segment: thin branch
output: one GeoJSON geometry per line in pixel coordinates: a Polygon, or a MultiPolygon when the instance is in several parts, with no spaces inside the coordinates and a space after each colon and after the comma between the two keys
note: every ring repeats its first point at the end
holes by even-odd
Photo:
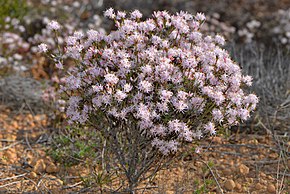
{"type": "Polygon", "coordinates": [[[223,194],[223,191],[216,177],[214,171],[213,173],[212,169],[205,161],[201,160],[201,162],[205,164],[210,171],[213,176],[216,183],[221,193],[223,194]]]}
{"type": "Polygon", "coordinates": [[[83,183],[83,181],[81,181],[74,184],[70,185],[68,185],[61,188],[63,189],[68,189],[73,188],[83,183]]]}
{"type": "Polygon", "coordinates": [[[27,173],[23,173],[25,174],[22,174],[14,176],[1,179],[0,178],[0,182],[9,180],[17,178],[22,177],[26,175],[27,175],[27,173]]]}
{"type": "Polygon", "coordinates": [[[13,143],[8,146],[1,148],[0,151],[3,151],[8,149],[14,146],[23,142],[24,141],[18,141],[14,143],[13,143]]]}
{"type": "Polygon", "coordinates": [[[6,185],[1,185],[0,188],[3,188],[11,185],[16,184],[20,182],[22,182],[22,180],[18,181],[17,181],[5,184],[6,185]]]}

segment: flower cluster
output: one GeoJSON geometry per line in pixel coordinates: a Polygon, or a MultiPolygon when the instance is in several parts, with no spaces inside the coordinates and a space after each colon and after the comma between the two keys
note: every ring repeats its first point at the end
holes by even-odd
{"type": "Polygon", "coordinates": [[[65,50],[65,55],[72,58],[77,62],[77,66],[69,71],[69,75],[61,89],[69,96],[66,113],[71,123],[89,124],[94,123],[96,112],[101,112],[113,122],[114,120],[129,125],[135,123],[142,134],[151,141],[152,145],[166,155],[176,151],[180,142],[191,142],[210,135],[215,135],[221,129],[235,125],[248,119],[251,111],[255,110],[258,99],[254,94],[247,94],[242,89],[243,85],[251,85],[251,77],[242,75],[239,65],[232,61],[227,51],[219,47],[226,42],[222,36],[204,36],[199,30],[205,19],[204,15],[200,13],[195,16],[183,11],[172,15],[165,11],[158,11],[154,13],[152,18],[142,21],[142,15],[138,10],[128,14],[110,9],[104,15],[114,20],[118,30],[112,32],[107,35],[91,29],[85,34],[76,33],[66,38],[67,46],[65,50]]]}
{"type": "MultiPolygon", "coordinates": [[[[73,34],[76,29],[87,29],[91,28],[100,29],[100,25],[102,21],[100,17],[90,8],[93,3],[88,0],[84,0],[81,5],[78,1],[54,0],[44,0],[35,2],[35,1],[28,0],[25,1],[30,11],[26,13],[19,19],[12,13],[3,19],[3,22],[0,22],[0,68],[4,67],[7,68],[22,72],[31,70],[32,66],[36,64],[44,63],[48,66],[47,62],[42,62],[38,55],[38,51],[45,52],[49,50],[56,53],[58,50],[58,46],[62,47],[64,42],[64,37],[73,34]],[[54,38],[54,33],[51,31],[61,31],[63,32],[59,35],[57,39],[54,38]],[[64,19],[61,20],[62,26],[52,18],[60,18],[59,16],[64,19]],[[90,17],[80,17],[84,12],[89,13],[90,17]],[[44,43],[38,47],[37,47],[40,43],[44,43]],[[39,10],[46,10],[44,12],[39,10]]],[[[62,68],[62,64],[57,60],[55,64],[57,68],[62,68]]]]}
{"type": "Polygon", "coordinates": [[[290,9],[284,10],[280,9],[282,10],[280,10],[273,14],[274,16],[273,20],[270,20],[273,22],[272,26],[270,26],[272,30],[271,31],[273,38],[278,39],[278,41],[282,43],[283,45],[287,45],[289,48],[290,42],[290,9]]]}
{"type": "Polygon", "coordinates": [[[28,69],[22,64],[24,60],[25,60],[23,56],[25,54],[29,51],[29,43],[26,42],[22,37],[17,34],[10,32],[4,32],[0,34],[0,67],[3,67],[12,66],[14,70],[19,71],[23,70],[21,71],[28,69]]]}
{"type": "Polygon", "coordinates": [[[201,29],[202,32],[206,34],[213,35],[214,35],[217,33],[222,34],[226,39],[230,40],[234,38],[234,35],[236,31],[236,28],[229,24],[225,22],[221,21],[220,14],[218,13],[212,13],[214,14],[207,15],[206,23],[204,23],[201,29]]]}

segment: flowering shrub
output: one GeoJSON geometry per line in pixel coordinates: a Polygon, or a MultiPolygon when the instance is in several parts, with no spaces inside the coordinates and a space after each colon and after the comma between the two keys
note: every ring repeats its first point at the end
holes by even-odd
{"type": "Polygon", "coordinates": [[[205,33],[206,34],[213,35],[213,36],[217,33],[221,34],[228,40],[232,40],[236,31],[235,27],[232,26],[226,23],[221,21],[220,14],[218,13],[214,13],[210,15],[206,15],[207,21],[201,28],[201,32],[205,33]]]}
{"type": "Polygon", "coordinates": [[[273,22],[267,25],[269,25],[271,30],[271,34],[272,34],[274,39],[278,40],[278,42],[280,42],[284,45],[288,46],[289,48],[290,42],[290,9],[286,10],[280,9],[282,10],[279,10],[275,13],[273,15],[274,17],[269,21],[273,22]]]}
{"type": "Polygon", "coordinates": [[[0,54],[1,52],[0,59],[0,68],[4,66],[10,66],[12,65],[15,70],[26,70],[26,68],[20,63],[24,61],[23,55],[27,53],[29,49],[29,45],[22,37],[17,34],[9,32],[5,32],[0,34],[0,54]]]}
{"type": "MultiPolygon", "coordinates": [[[[242,89],[243,85],[251,85],[252,77],[242,75],[240,67],[230,59],[229,54],[221,47],[225,42],[224,38],[219,35],[213,37],[204,35],[198,31],[205,20],[205,16],[199,13],[195,16],[182,11],[172,16],[165,11],[154,12],[153,18],[142,21],[142,14],[137,10],[132,12],[128,15],[124,12],[109,9],[103,15],[114,20],[117,30],[106,35],[94,30],[90,30],[85,34],[78,31],[66,38],[65,57],[72,57],[76,62],[76,66],[70,70],[64,84],[60,90],[68,95],[66,112],[70,124],[83,125],[93,127],[100,131],[107,141],[113,145],[112,150],[119,161],[132,187],[148,167],[139,173],[137,167],[132,171],[129,162],[141,163],[145,161],[159,153],[164,156],[174,154],[182,142],[191,142],[215,134],[221,129],[235,125],[248,119],[251,111],[255,109],[258,99],[254,94],[246,94],[242,89]]],[[[58,68],[64,68],[59,57],[55,58],[58,68]]],[[[43,43],[39,47],[44,53],[48,49],[43,43]]],[[[53,26],[58,26],[54,22],[53,26]]]]}
{"type": "MultiPolygon", "coordinates": [[[[2,68],[8,68],[20,72],[31,70],[32,66],[37,64],[44,63],[48,67],[48,62],[42,62],[37,53],[37,45],[44,41],[48,45],[51,50],[57,51],[57,44],[63,47],[64,37],[72,34],[75,30],[80,28],[85,29],[91,28],[100,29],[101,19],[92,8],[93,3],[87,0],[82,1],[82,5],[77,1],[74,2],[65,0],[49,1],[51,0],[33,1],[29,0],[25,1],[21,0],[4,0],[0,2],[0,7],[4,7],[0,11],[0,72],[2,68]],[[48,25],[55,17],[59,18],[63,24],[61,33],[56,40],[48,25]]],[[[50,75],[53,72],[49,71],[50,75]]]]}

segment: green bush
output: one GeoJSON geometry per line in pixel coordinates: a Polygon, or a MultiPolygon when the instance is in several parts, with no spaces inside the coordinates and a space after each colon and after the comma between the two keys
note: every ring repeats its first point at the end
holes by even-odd
{"type": "Polygon", "coordinates": [[[15,18],[21,20],[22,20],[23,16],[27,13],[27,5],[25,0],[1,0],[0,3],[0,30],[2,30],[5,25],[5,18],[9,17],[11,18],[15,18]]]}

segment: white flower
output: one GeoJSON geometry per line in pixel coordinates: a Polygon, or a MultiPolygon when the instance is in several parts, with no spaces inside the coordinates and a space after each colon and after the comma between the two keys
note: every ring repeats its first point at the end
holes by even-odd
{"type": "Polygon", "coordinates": [[[134,19],[138,19],[142,18],[142,13],[138,10],[134,10],[131,14],[131,18],[134,19]]]}
{"type": "Polygon", "coordinates": [[[127,94],[120,90],[117,90],[115,94],[115,97],[118,102],[122,102],[127,96],[127,94]]]}
{"type": "Polygon", "coordinates": [[[204,14],[202,13],[197,13],[196,18],[196,19],[200,21],[204,21],[206,18],[204,14]]]}
{"type": "Polygon", "coordinates": [[[215,127],[214,124],[215,123],[209,122],[204,126],[204,129],[212,135],[215,135],[216,133],[215,127]]]}
{"type": "Polygon", "coordinates": [[[111,8],[107,9],[104,13],[104,16],[110,18],[110,19],[114,19],[116,16],[114,13],[114,12],[113,8],[111,8]]]}
{"type": "Polygon", "coordinates": [[[149,82],[145,80],[144,80],[140,82],[139,85],[139,89],[144,92],[147,93],[151,91],[152,91],[153,87],[153,85],[149,82]]]}
{"type": "Polygon", "coordinates": [[[112,74],[108,73],[110,74],[107,74],[103,77],[105,77],[105,81],[108,83],[113,84],[117,84],[119,80],[119,79],[116,75],[112,74]]]}
{"type": "Polygon", "coordinates": [[[48,47],[47,44],[43,43],[42,42],[39,46],[38,44],[38,48],[39,52],[43,52],[44,53],[48,51],[48,47]]]}
{"type": "Polygon", "coordinates": [[[50,30],[56,30],[56,31],[60,29],[60,27],[61,27],[57,21],[53,20],[52,21],[51,20],[49,24],[48,22],[47,28],[50,30]]]}
{"type": "Polygon", "coordinates": [[[124,87],[124,92],[128,93],[129,92],[131,91],[133,87],[132,86],[131,84],[125,84],[124,87]]]}
{"type": "Polygon", "coordinates": [[[214,40],[215,40],[216,43],[223,46],[225,44],[225,40],[224,37],[220,36],[221,35],[216,35],[214,40]]]}
{"type": "Polygon", "coordinates": [[[63,64],[59,61],[55,63],[55,66],[59,69],[63,69],[63,64]]]}

